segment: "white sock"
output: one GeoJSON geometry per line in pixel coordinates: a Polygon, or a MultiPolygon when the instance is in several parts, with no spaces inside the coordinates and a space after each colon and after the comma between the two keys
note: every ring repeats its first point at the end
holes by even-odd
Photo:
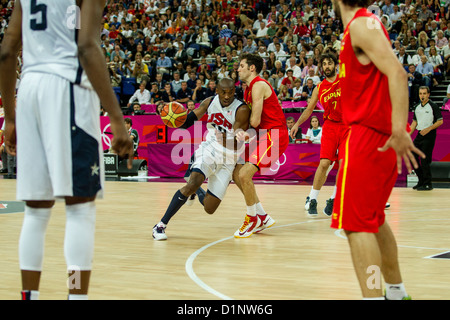
{"type": "Polygon", "coordinates": [[[407,294],[403,283],[397,284],[393,284],[385,283],[386,293],[386,299],[391,300],[402,300],[405,296],[406,298],[407,294]]]}
{"type": "Polygon", "coordinates": [[[69,294],[68,299],[69,300],[88,300],[88,295],[78,294],[69,294]]]}
{"type": "Polygon", "coordinates": [[[156,225],[159,227],[167,228],[166,227],[168,226],[161,221],[156,225]]]}
{"type": "Polygon", "coordinates": [[[337,191],[337,187],[335,184],[332,196],[329,198],[334,199],[335,199],[337,191]]]}
{"type": "Polygon", "coordinates": [[[25,205],[25,211],[23,223],[19,241],[19,256],[20,268],[21,270],[40,271],[42,270],[45,242],[45,236],[49,220],[50,220],[51,210],[50,208],[32,208],[25,205]]]}
{"type": "Polygon", "coordinates": [[[256,216],[256,203],[255,205],[249,206],[247,206],[247,215],[252,216],[256,216]]]}
{"type": "Polygon", "coordinates": [[[363,300],[385,300],[385,298],[383,297],[375,297],[371,298],[363,298],[363,300]]]}
{"type": "Polygon", "coordinates": [[[312,188],[311,187],[311,191],[309,196],[311,201],[313,199],[317,200],[317,198],[319,194],[320,190],[316,190],[312,188]]]}
{"type": "Polygon", "coordinates": [[[265,215],[267,214],[263,208],[262,204],[260,203],[262,202],[258,202],[256,205],[256,213],[259,215],[265,215]]]}

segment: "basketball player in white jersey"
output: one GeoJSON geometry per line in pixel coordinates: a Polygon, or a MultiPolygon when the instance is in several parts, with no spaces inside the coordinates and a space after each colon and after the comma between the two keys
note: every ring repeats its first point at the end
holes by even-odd
{"type": "Polygon", "coordinates": [[[133,151],[132,142],[126,130],[121,110],[111,86],[104,58],[99,45],[99,29],[106,0],[16,0],[14,9],[8,29],[2,44],[0,55],[0,88],[5,107],[6,135],[6,146],[9,154],[17,155],[17,198],[26,202],[24,218],[19,244],[19,260],[22,278],[22,299],[37,299],[39,295],[39,283],[42,270],[45,235],[52,208],[56,199],[65,199],[66,219],[64,250],[69,277],[68,285],[69,299],[87,299],[93,256],[96,213],[95,198],[101,195],[104,174],[99,120],[100,102],[109,115],[113,134],[113,148],[121,156],[129,155],[128,167],[131,167],[133,151]],[[23,71],[21,83],[18,90],[17,113],[14,106],[17,54],[23,44],[23,71]],[[76,26],[76,4],[80,9],[80,25],[76,26]]]}
{"type": "Polygon", "coordinates": [[[158,240],[167,240],[165,230],[169,221],[194,193],[199,190],[203,182],[208,178],[208,189],[203,199],[199,194],[199,199],[207,213],[213,214],[220,204],[232,179],[232,175],[241,149],[234,140],[236,132],[248,129],[249,125],[250,110],[244,102],[236,98],[234,81],[228,78],[224,78],[219,81],[216,90],[217,94],[204,100],[197,109],[188,114],[188,118],[182,128],[186,128],[190,126],[197,120],[202,118],[204,114],[208,113],[207,135],[206,140],[201,143],[194,155],[194,161],[191,166],[189,179],[186,185],[176,192],[165,214],[161,220],[153,229],[153,239],[158,240]]]}

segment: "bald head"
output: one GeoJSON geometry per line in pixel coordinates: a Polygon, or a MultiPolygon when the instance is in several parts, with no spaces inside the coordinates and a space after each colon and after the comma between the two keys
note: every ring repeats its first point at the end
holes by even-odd
{"type": "Polygon", "coordinates": [[[218,86],[225,90],[234,88],[235,87],[234,80],[230,79],[232,78],[225,78],[227,77],[220,79],[219,83],[218,81],[218,86]]]}

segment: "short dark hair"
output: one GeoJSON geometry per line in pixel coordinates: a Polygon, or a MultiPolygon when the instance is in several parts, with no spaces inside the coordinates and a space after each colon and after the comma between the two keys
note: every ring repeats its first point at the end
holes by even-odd
{"type": "Polygon", "coordinates": [[[132,119],[130,118],[124,118],[124,122],[130,124],[131,127],[132,125],[132,119]]]}
{"type": "Polygon", "coordinates": [[[372,4],[373,2],[373,0],[342,0],[342,3],[350,7],[361,7],[366,8],[372,4]]]}
{"type": "Polygon", "coordinates": [[[337,67],[338,63],[338,60],[336,55],[335,55],[331,52],[328,52],[321,54],[319,61],[319,66],[323,66],[322,65],[325,60],[332,60],[337,67]]]}
{"type": "Polygon", "coordinates": [[[430,93],[430,88],[427,86],[421,86],[419,87],[419,91],[422,90],[427,90],[427,93],[430,93]]]}
{"type": "Polygon", "coordinates": [[[249,66],[254,65],[256,69],[256,73],[259,74],[263,68],[264,62],[263,58],[258,54],[245,53],[240,56],[240,60],[244,60],[245,59],[248,65],[249,66]]]}

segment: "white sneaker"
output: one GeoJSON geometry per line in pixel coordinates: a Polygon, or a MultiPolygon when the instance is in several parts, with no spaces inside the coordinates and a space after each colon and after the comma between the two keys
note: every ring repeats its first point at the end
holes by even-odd
{"type": "Polygon", "coordinates": [[[305,206],[305,210],[309,210],[310,206],[310,198],[311,197],[307,196],[305,206]]]}
{"type": "Polygon", "coordinates": [[[241,227],[234,233],[234,237],[237,238],[247,238],[251,236],[255,231],[255,228],[259,226],[259,224],[261,224],[260,220],[256,214],[256,216],[252,216],[246,215],[245,219],[241,227]]]}
{"type": "Polygon", "coordinates": [[[258,215],[258,216],[260,223],[255,229],[254,232],[255,233],[261,232],[263,230],[271,227],[275,224],[275,220],[272,218],[267,214],[265,215],[258,215]]]}
{"type": "Polygon", "coordinates": [[[167,236],[165,233],[165,231],[166,227],[161,224],[163,223],[159,223],[153,227],[153,230],[152,235],[154,239],[154,240],[158,241],[163,240],[167,240],[167,236]]]}
{"type": "Polygon", "coordinates": [[[390,208],[390,204],[388,201],[385,206],[385,209],[390,208]]]}
{"type": "Polygon", "coordinates": [[[195,192],[194,194],[191,195],[188,199],[185,204],[187,206],[192,206],[194,203],[196,196],[195,192]]]}

